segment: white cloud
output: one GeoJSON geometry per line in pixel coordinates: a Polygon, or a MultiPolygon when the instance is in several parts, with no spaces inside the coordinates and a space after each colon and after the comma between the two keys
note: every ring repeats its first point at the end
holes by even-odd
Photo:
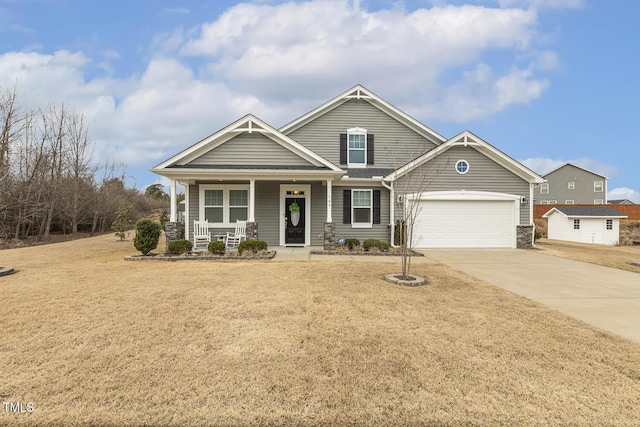
{"type": "Polygon", "coordinates": [[[534,11],[514,8],[502,9],[467,5],[436,7],[409,12],[402,8],[385,9],[374,12],[355,11],[347,1],[313,1],[273,5],[241,4],[229,9],[215,21],[204,25],[181,49],[182,55],[204,58],[209,61],[206,70],[212,78],[223,78],[235,89],[249,92],[269,101],[287,101],[304,96],[315,97],[319,94],[336,93],[358,82],[373,88],[383,88],[397,100],[410,99],[409,113],[420,112],[434,118],[463,120],[485,116],[518,103],[526,103],[538,97],[547,86],[546,81],[535,76],[533,69],[541,69],[540,62],[550,63],[551,52],[529,54],[530,64],[514,65],[501,70],[477,64],[484,51],[498,49],[515,54],[527,51],[536,32],[537,15],[534,11]],[[466,105],[476,90],[483,91],[482,105],[466,105]],[[462,79],[448,84],[443,82],[452,79],[452,72],[462,71],[462,79]]]}
{"type": "Polygon", "coordinates": [[[449,5],[409,11],[400,6],[369,12],[365,1],[358,4],[344,0],[310,0],[276,4],[257,2],[238,4],[196,30],[169,29],[151,42],[152,55],[144,70],[127,78],[88,78],[88,69],[102,66],[111,75],[108,60],[120,56],[116,50],[106,50],[101,58],[89,58],[82,52],[59,51],[48,54],[32,52],[10,52],[0,56],[0,85],[12,88],[16,83],[22,102],[31,107],[41,107],[62,102],[86,115],[102,161],[109,159],[150,167],[247,113],[253,113],[278,127],[355,84],[362,83],[419,119],[465,120],[488,116],[516,104],[526,104],[542,95],[549,83],[539,73],[553,69],[558,61],[553,51],[536,49],[538,15],[531,9],[449,5]],[[483,62],[483,54],[497,49],[504,53],[505,62],[499,65],[483,62]]]}
{"type": "Polygon", "coordinates": [[[606,176],[609,178],[616,176],[619,172],[617,167],[605,163],[594,159],[582,158],[565,160],[544,158],[529,158],[519,161],[523,164],[540,175],[546,174],[567,163],[571,163],[575,165],[606,176]]]}
{"type": "Polygon", "coordinates": [[[576,9],[584,7],[585,3],[585,0],[498,0],[499,5],[502,7],[526,7],[533,8],[568,9],[576,9]]]}
{"type": "Polygon", "coordinates": [[[640,190],[634,190],[629,188],[623,187],[615,188],[609,191],[607,195],[608,200],[627,199],[639,204],[640,204],[640,190]]]}

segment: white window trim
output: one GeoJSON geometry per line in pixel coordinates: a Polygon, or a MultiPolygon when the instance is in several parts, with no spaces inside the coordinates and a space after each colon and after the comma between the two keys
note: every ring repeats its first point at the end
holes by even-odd
{"type": "Polygon", "coordinates": [[[594,199],[594,204],[596,205],[600,205],[604,204],[604,200],[602,199],[594,199]]]}
{"type": "Polygon", "coordinates": [[[351,168],[366,168],[367,164],[367,129],[357,127],[353,128],[347,129],[347,166],[351,168]],[[350,135],[364,135],[364,163],[350,163],[350,155],[349,139],[350,135]]]}
{"type": "Polygon", "coordinates": [[[549,194],[549,184],[547,183],[544,183],[540,184],[540,194],[549,194]]]}
{"type": "Polygon", "coordinates": [[[373,228],[373,189],[351,189],[351,224],[352,228],[373,228]],[[370,196],[369,217],[369,222],[365,223],[355,223],[355,214],[354,210],[360,208],[365,208],[363,207],[354,207],[354,196],[355,192],[369,192],[370,196]]]}
{"type": "MultiPolygon", "coordinates": [[[[203,221],[205,217],[205,210],[204,199],[205,190],[223,190],[223,223],[216,223],[210,222],[209,227],[235,227],[235,222],[233,223],[229,222],[230,198],[230,190],[247,190],[248,204],[252,203],[249,199],[249,185],[237,184],[199,184],[199,220],[203,221]]],[[[249,216],[249,205],[247,205],[247,219],[249,216]]]]}
{"type": "Polygon", "coordinates": [[[604,192],[604,182],[602,181],[594,181],[594,192],[598,193],[600,192],[604,192]],[[599,190],[598,188],[598,183],[600,188],[599,190]]]}
{"type": "Polygon", "coordinates": [[[575,182],[568,182],[568,189],[571,190],[575,189],[575,182]]]}
{"type": "Polygon", "coordinates": [[[570,205],[576,204],[575,203],[575,201],[573,200],[565,200],[565,204],[570,205]]]}
{"type": "Polygon", "coordinates": [[[463,175],[469,172],[470,168],[470,166],[469,162],[463,159],[461,159],[457,161],[455,165],[455,169],[457,173],[463,175]],[[467,167],[466,171],[462,172],[461,173],[458,169],[458,165],[463,162],[467,165],[467,167]]]}

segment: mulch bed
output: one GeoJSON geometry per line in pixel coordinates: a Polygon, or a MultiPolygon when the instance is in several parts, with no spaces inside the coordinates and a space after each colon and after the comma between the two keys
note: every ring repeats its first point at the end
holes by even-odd
{"type": "Polygon", "coordinates": [[[210,260],[214,261],[237,260],[270,260],[276,255],[276,251],[269,251],[265,254],[261,255],[257,254],[253,255],[218,255],[208,254],[204,255],[196,253],[192,253],[185,255],[176,255],[163,253],[159,254],[152,253],[148,255],[131,255],[124,258],[127,261],[167,261],[171,262],[178,261],[186,261],[190,260],[195,261],[201,261],[210,260]]]}
{"type": "MultiPolygon", "coordinates": [[[[314,250],[310,251],[310,255],[345,255],[368,256],[399,256],[403,255],[399,252],[391,251],[386,252],[374,251],[359,251],[337,250],[314,250]]],[[[421,257],[425,255],[423,254],[412,250],[411,256],[419,256],[421,257]]]]}

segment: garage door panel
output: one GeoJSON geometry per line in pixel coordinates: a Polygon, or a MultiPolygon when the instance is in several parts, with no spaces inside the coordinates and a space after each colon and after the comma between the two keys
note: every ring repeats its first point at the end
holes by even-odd
{"type": "Polygon", "coordinates": [[[515,237],[515,205],[513,201],[490,201],[448,200],[444,201],[431,200],[420,202],[421,206],[414,229],[414,239],[413,246],[417,248],[497,248],[514,247],[515,237]]]}

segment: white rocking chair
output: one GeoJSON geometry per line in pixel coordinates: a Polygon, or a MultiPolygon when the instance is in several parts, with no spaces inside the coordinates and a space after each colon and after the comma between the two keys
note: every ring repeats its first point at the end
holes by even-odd
{"type": "Polygon", "coordinates": [[[208,245],[211,241],[211,237],[209,232],[208,221],[194,221],[193,238],[193,251],[196,251],[200,249],[202,245],[204,250],[208,250],[208,245]]]}
{"type": "Polygon", "coordinates": [[[237,248],[240,242],[246,240],[246,221],[237,220],[236,222],[235,233],[227,232],[225,240],[225,245],[227,249],[237,248]]]}

